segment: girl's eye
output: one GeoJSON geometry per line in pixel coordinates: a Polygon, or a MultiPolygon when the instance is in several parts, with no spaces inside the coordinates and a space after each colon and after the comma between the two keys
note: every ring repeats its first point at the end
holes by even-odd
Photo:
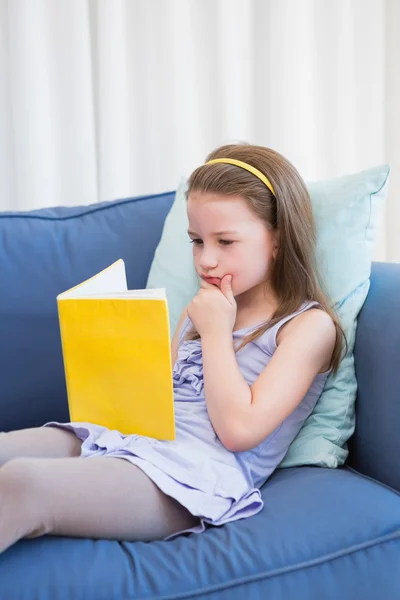
{"type": "MultiPolygon", "coordinates": [[[[219,243],[224,246],[228,246],[234,243],[233,241],[227,240],[221,240],[223,239],[219,240],[219,243]]],[[[194,239],[190,240],[190,243],[196,245],[202,245],[203,243],[204,242],[200,239],[194,239]]]]}

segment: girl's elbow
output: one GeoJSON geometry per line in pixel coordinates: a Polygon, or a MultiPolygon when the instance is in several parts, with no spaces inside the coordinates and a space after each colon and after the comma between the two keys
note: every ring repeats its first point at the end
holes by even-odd
{"type": "Polygon", "coordinates": [[[257,443],[249,433],[249,431],[245,431],[242,427],[238,427],[234,428],[230,428],[229,431],[225,431],[222,437],[219,438],[224,447],[231,452],[235,453],[247,451],[251,450],[257,446],[257,443]]]}
{"type": "Polygon", "coordinates": [[[224,436],[222,439],[220,436],[220,440],[223,446],[229,451],[234,453],[242,451],[241,450],[239,444],[238,444],[236,439],[232,436],[226,437],[228,436],[224,436]]]}

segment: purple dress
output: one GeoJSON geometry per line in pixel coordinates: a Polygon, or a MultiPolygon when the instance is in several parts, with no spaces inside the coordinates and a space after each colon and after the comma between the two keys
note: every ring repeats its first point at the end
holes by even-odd
{"type": "MultiPolygon", "coordinates": [[[[117,431],[87,423],[47,423],[46,426],[55,426],[73,431],[82,441],[81,457],[102,456],[125,458],[143,470],[164,493],[174,498],[200,519],[200,524],[189,531],[202,532],[207,524],[218,525],[256,514],[262,509],[263,503],[259,489],[283,459],[290,444],[313,409],[322,392],[329,372],[318,374],[305,397],[291,415],[253,450],[235,453],[227,450],[218,439],[209,418],[204,393],[202,362],[202,349],[200,340],[182,341],[191,323],[188,317],[182,325],[179,340],[178,357],[173,372],[176,430],[176,439],[172,441],[161,441],[138,435],[123,435],[117,431]]],[[[276,348],[276,336],[279,329],[286,321],[316,305],[316,301],[303,304],[298,311],[283,319],[256,340],[248,344],[236,354],[240,370],[249,385],[253,384],[270,360],[276,348]]],[[[236,343],[254,327],[233,331],[233,338],[236,343]]]]}

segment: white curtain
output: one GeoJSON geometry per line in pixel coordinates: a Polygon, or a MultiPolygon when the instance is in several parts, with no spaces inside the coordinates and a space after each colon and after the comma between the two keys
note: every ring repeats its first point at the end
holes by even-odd
{"type": "Polygon", "coordinates": [[[180,178],[202,163],[207,153],[219,144],[240,140],[271,146],[291,159],[307,181],[335,177],[386,162],[392,163],[391,192],[374,258],[400,262],[400,116],[400,2],[396,0],[0,0],[0,210],[25,210],[47,206],[87,204],[106,200],[175,189],[180,178]]]}

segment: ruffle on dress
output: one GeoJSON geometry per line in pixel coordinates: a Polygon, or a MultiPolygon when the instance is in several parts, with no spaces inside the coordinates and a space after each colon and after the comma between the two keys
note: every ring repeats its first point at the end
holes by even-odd
{"type": "Polygon", "coordinates": [[[202,395],[204,386],[202,352],[202,348],[200,340],[190,340],[182,343],[178,350],[178,357],[173,372],[173,380],[175,385],[180,386],[188,384],[193,388],[197,395],[202,395]]]}

